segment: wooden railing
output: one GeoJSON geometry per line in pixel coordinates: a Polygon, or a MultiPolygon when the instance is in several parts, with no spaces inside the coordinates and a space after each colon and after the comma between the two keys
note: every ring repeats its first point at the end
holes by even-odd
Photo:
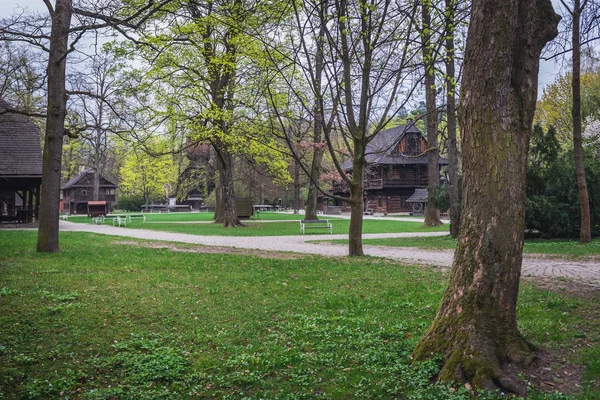
{"type": "MultiPolygon", "coordinates": [[[[402,179],[373,179],[364,181],[364,190],[372,190],[388,188],[416,187],[424,187],[428,185],[427,178],[406,178],[402,179]]],[[[333,187],[334,191],[342,191],[347,190],[347,185],[344,183],[334,183],[333,187]]]]}

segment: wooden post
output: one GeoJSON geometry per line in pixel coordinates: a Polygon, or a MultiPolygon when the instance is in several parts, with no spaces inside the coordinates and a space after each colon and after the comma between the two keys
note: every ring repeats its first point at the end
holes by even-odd
{"type": "Polygon", "coordinates": [[[26,207],[27,213],[27,223],[33,223],[34,214],[33,211],[33,189],[29,188],[27,192],[27,203],[26,207]]]}

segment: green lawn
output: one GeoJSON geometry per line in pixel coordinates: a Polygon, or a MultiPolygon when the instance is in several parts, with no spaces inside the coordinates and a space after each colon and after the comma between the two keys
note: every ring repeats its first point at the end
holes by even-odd
{"type": "MultiPolygon", "coordinates": [[[[345,399],[471,399],[463,387],[456,391],[430,382],[437,368],[433,361],[410,368],[410,352],[434,316],[448,277],[433,269],[401,265],[372,258],[357,259],[299,256],[295,259],[268,259],[249,256],[190,252],[196,246],[184,245],[186,252],[132,245],[132,239],[80,233],[62,233],[60,254],[35,254],[36,232],[0,231],[0,399],[40,398],[135,399],[225,398],[230,399],[307,399],[322,398],[345,399]]],[[[593,345],[575,357],[588,367],[588,379],[600,378],[597,364],[600,297],[581,299],[534,289],[524,283],[521,293],[519,316],[521,330],[530,341],[547,348],[570,347],[585,337],[593,345]]],[[[600,393],[588,388],[579,393],[577,399],[600,399],[600,393]]],[[[531,399],[568,399],[558,395],[532,395],[531,399]]],[[[501,398],[491,394],[484,399],[501,398]]]]}
{"type": "MultiPolygon", "coordinates": [[[[258,220],[252,220],[244,221],[245,226],[233,228],[224,228],[219,224],[209,223],[212,219],[212,213],[184,213],[162,214],[147,214],[147,221],[134,220],[128,224],[127,228],[138,229],[146,229],[190,234],[216,236],[275,236],[300,235],[300,228],[298,220],[302,219],[303,215],[263,212],[258,220]]],[[[448,230],[447,225],[433,228],[424,228],[422,222],[379,220],[366,219],[363,225],[363,233],[427,232],[448,230]]],[[[349,230],[349,220],[327,216],[320,218],[332,220],[333,234],[347,234],[349,230]]],[[[91,219],[83,217],[70,217],[68,221],[83,223],[91,223],[91,219]]],[[[110,218],[104,222],[110,224],[110,218]]]]}
{"type": "MultiPolygon", "coordinates": [[[[539,239],[531,240],[526,240],[524,244],[524,253],[554,255],[570,258],[579,258],[600,255],[600,239],[596,238],[593,243],[581,245],[575,240],[543,240],[539,239]]],[[[369,245],[399,247],[412,247],[430,250],[435,250],[454,249],[456,245],[456,240],[452,238],[449,236],[406,238],[363,239],[363,245],[369,245]]],[[[347,244],[348,240],[334,240],[330,242],[340,244],[347,244]]]]}

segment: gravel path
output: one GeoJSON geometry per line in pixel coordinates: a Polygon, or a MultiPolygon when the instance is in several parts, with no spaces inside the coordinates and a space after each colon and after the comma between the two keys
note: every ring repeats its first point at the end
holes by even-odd
{"type": "MultiPolygon", "coordinates": [[[[216,246],[263,250],[268,251],[282,251],[329,256],[344,256],[348,255],[347,246],[324,243],[306,243],[310,241],[329,239],[347,239],[347,235],[314,235],[262,237],[204,236],[139,229],[132,229],[101,225],[92,225],[60,221],[60,230],[87,232],[149,240],[155,240],[216,246]]],[[[524,257],[522,271],[523,276],[558,278],[564,278],[593,286],[600,290],[600,263],[589,261],[574,261],[544,258],[534,258],[524,257]]],[[[363,246],[364,251],[367,255],[392,259],[409,263],[415,263],[445,267],[450,267],[453,259],[453,250],[425,250],[413,248],[369,246],[363,246]]],[[[376,238],[390,238],[434,236],[445,236],[448,232],[428,232],[426,233],[408,233],[364,234],[363,239],[376,238]]]]}

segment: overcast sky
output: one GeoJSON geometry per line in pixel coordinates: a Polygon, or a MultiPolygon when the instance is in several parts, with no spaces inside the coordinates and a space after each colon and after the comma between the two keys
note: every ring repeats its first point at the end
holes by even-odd
{"type": "MultiPolygon", "coordinates": [[[[17,12],[21,8],[29,9],[30,10],[35,9],[44,10],[45,8],[42,0],[0,0],[0,18],[6,17],[10,16],[13,12],[17,12]]],[[[543,88],[554,81],[561,72],[560,66],[553,62],[548,62],[542,61],[540,67],[538,96],[541,96],[543,88]]],[[[552,0],[553,3],[557,12],[559,12],[559,0],[552,0]]],[[[54,4],[54,0],[50,0],[52,1],[54,4]]]]}

